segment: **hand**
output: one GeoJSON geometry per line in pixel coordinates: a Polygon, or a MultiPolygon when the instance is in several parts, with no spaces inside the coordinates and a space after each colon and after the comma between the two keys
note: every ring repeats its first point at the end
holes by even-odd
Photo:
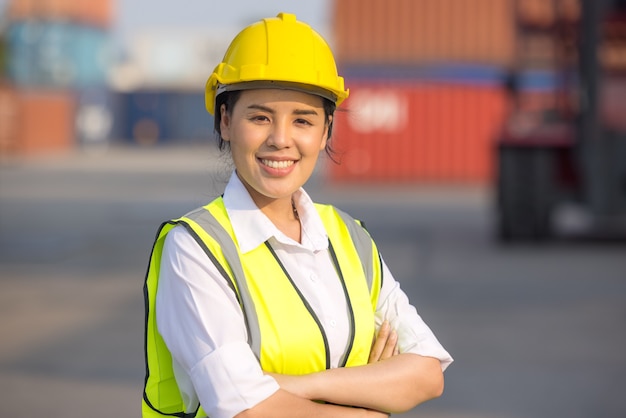
{"type": "Polygon", "coordinates": [[[400,353],[397,344],[398,337],[396,331],[392,329],[388,321],[386,319],[381,326],[377,336],[374,341],[372,347],[369,358],[368,363],[374,363],[391,357],[400,353]]]}

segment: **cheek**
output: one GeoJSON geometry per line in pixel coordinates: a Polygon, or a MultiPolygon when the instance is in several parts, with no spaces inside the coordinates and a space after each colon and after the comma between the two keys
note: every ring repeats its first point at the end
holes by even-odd
{"type": "Polygon", "coordinates": [[[244,142],[237,138],[233,138],[230,142],[231,153],[233,160],[238,161],[242,161],[247,156],[251,154],[250,148],[246,146],[245,142],[244,142]]]}
{"type": "Polygon", "coordinates": [[[230,143],[233,156],[238,155],[240,158],[245,155],[252,155],[256,153],[262,141],[262,137],[256,129],[247,129],[244,127],[238,127],[235,129],[231,129],[230,133],[231,135],[230,143]]]}

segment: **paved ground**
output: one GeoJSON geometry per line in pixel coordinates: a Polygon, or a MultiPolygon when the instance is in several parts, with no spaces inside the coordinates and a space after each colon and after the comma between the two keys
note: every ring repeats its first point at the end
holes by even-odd
{"type": "MultiPolygon", "coordinates": [[[[321,170],[308,187],[315,199],[334,203],[365,220],[395,275],[456,361],[448,371],[445,396],[419,407],[403,417],[460,418],[592,418],[623,418],[626,411],[626,240],[564,239],[541,245],[499,246],[493,239],[490,191],[467,187],[365,186],[328,185],[321,170]]],[[[207,148],[184,149],[117,149],[101,154],[83,154],[42,159],[0,161],[0,417],[138,417],[143,370],[142,344],[143,304],[141,289],[148,255],[156,228],[162,220],[181,214],[217,194],[225,165],[207,148]]]]}

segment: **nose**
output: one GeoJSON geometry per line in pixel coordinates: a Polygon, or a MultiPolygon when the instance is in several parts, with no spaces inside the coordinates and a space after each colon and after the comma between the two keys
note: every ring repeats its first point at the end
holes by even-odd
{"type": "Polygon", "coordinates": [[[266,141],[268,145],[277,149],[289,148],[293,140],[292,135],[291,125],[287,121],[279,120],[275,120],[271,127],[268,137],[266,141]]]}

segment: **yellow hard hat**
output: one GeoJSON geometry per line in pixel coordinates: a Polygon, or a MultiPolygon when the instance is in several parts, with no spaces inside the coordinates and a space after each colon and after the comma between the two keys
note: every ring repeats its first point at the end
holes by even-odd
{"type": "Polygon", "coordinates": [[[326,41],[308,25],[296,20],[295,14],[279,13],[276,18],[266,18],[245,28],[234,38],[226,52],[222,62],[216,67],[206,83],[205,94],[206,109],[211,115],[215,112],[215,97],[223,91],[273,87],[300,90],[319,95],[329,99],[339,106],[348,96],[350,90],[344,89],[344,80],[338,74],[332,51],[326,41]]]}

